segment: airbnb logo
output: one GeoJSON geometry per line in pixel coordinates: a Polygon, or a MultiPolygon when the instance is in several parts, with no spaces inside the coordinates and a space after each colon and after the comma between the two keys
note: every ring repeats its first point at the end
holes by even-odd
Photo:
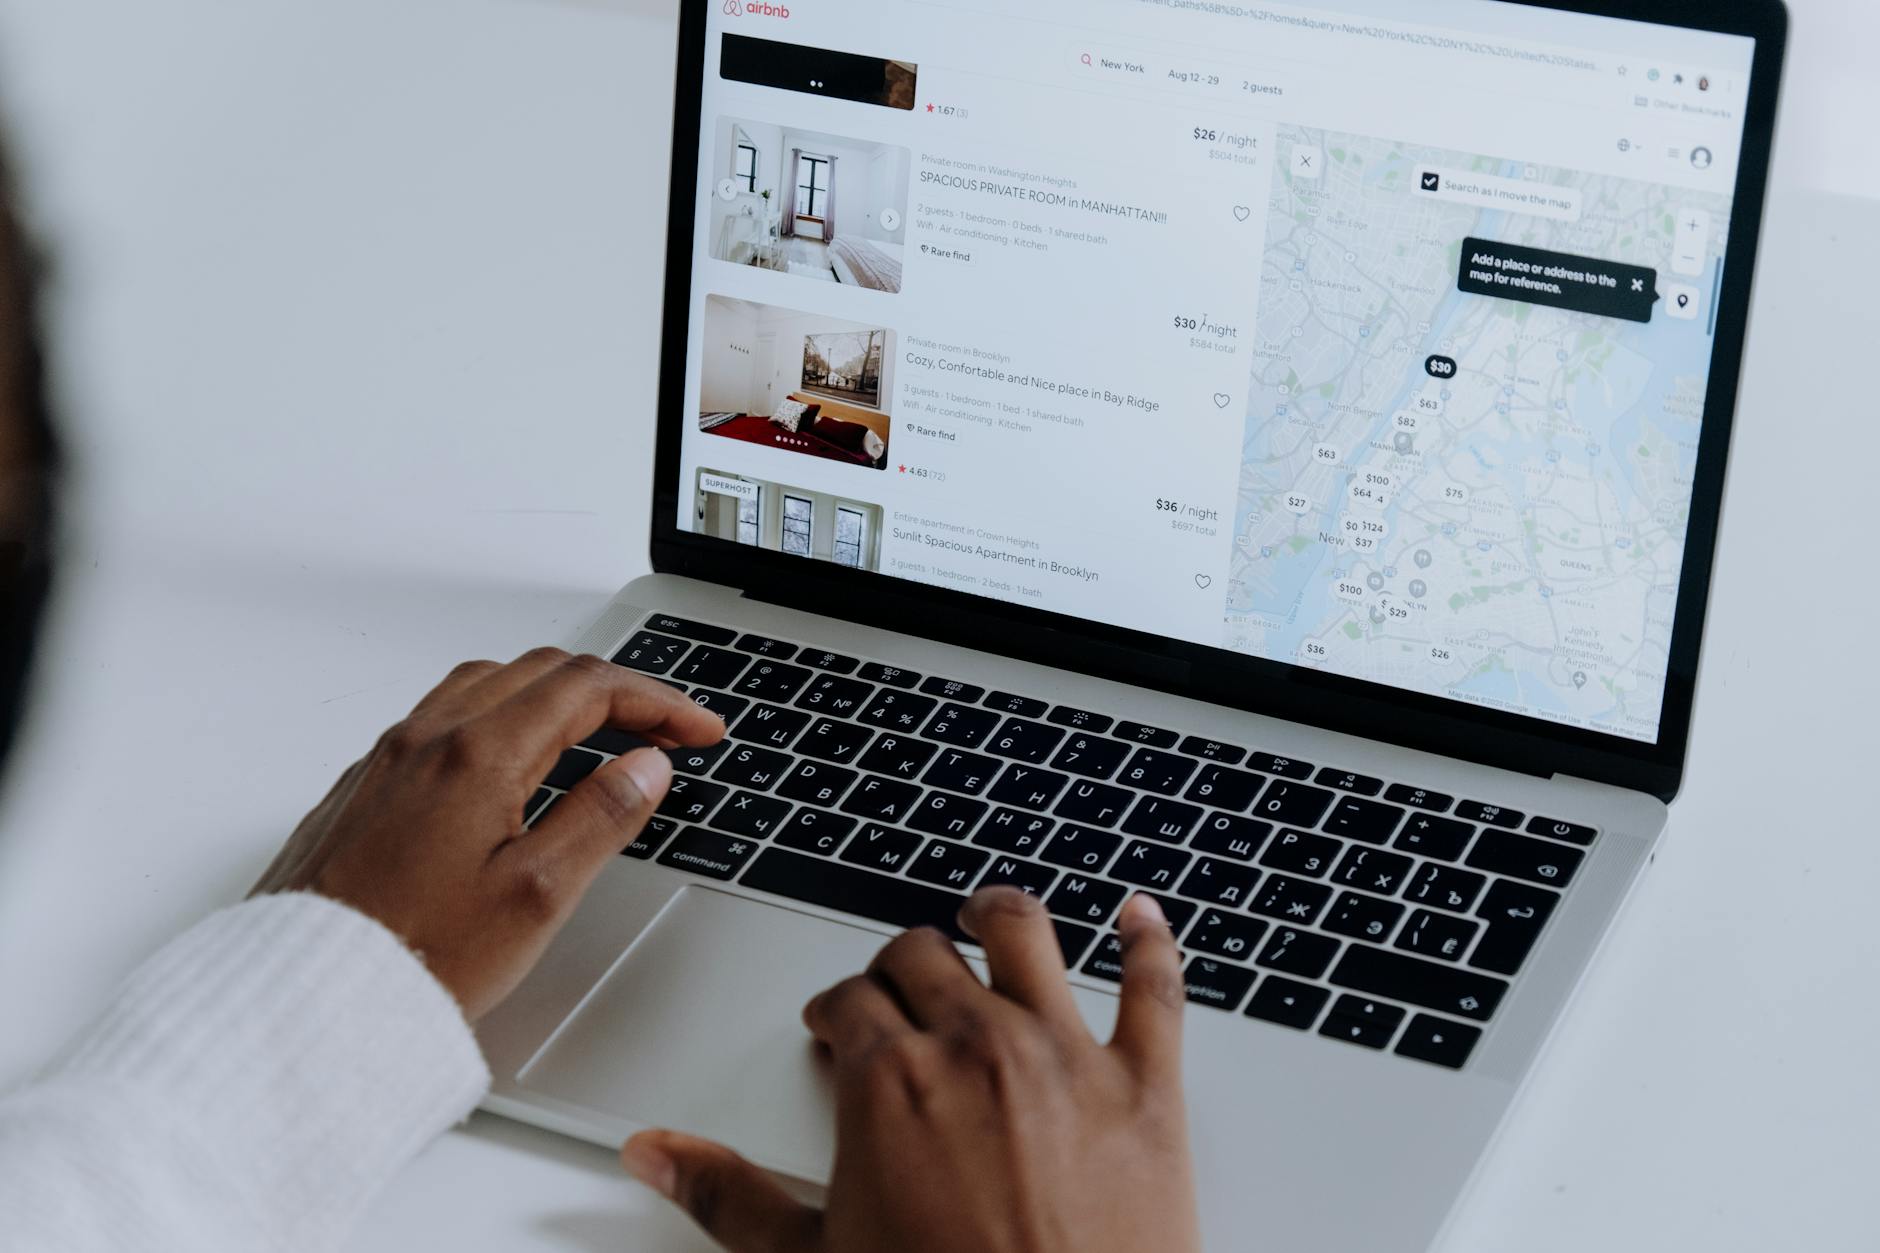
{"type": "Polygon", "coordinates": [[[742,16],[744,11],[741,0],[724,0],[723,10],[726,15],[731,16],[742,16]]]}
{"type": "Polygon", "coordinates": [[[724,0],[723,10],[726,15],[734,17],[747,16],[775,17],[781,19],[787,19],[791,16],[788,6],[768,3],[763,0],[748,3],[744,0],[724,0]]]}

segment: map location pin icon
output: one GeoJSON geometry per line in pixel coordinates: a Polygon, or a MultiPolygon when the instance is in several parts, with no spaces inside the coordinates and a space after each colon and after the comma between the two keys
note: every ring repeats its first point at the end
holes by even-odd
{"type": "Polygon", "coordinates": [[[1576,689],[1582,689],[1587,685],[1588,679],[1588,675],[1583,671],[1574,673],[1572,681],[1576,689]]]}

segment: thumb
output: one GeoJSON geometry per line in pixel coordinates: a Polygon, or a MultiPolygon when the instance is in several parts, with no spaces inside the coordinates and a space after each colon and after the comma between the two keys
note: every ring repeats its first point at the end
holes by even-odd
{"type": "Polygon", "coordinates": [[[630,1174],[686,1211],[707,1235],[733,1253],[810,1253],[819,1247],[823,1214],[794,1200],[767,1174],[723,1145],[675,1132],[658,1130],[636,1134],[622,1147],[622,1163],[630,1174]]]}
{"type": "Polygon", "coordinates": [[[640,748],[608,762],[581,781],[535,825],[527,839],[549,855],[576,869],[583,884],[637,838],[665,797],[672,779],[672,765],[665,753],[653,748],[640,748]]]}

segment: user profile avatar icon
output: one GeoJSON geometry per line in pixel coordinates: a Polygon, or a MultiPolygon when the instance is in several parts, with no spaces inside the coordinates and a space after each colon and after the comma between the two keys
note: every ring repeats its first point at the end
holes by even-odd
{"type": "Polygon", "coordinates": [[[1691,162],[1697,170],[1706,170],[1712,167],[1714,159],[1712,151],[1706,147],[1700,147],[1694,148],[1691,154],[1691,162]]]}

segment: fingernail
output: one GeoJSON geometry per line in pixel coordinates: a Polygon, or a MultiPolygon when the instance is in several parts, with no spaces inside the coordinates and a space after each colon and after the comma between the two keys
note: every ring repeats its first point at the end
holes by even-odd
{"type": "Polygon", "coordinates": [[[623,1147],[621,1155],[624,1168],[638,1181],[668,1199],[672,1197],[676,1183],[676,1164],[671,1156],[658,1147],[653,1136],[644,1133],[630,1138],[623,1147]]]}
{"type": "Polygon", "coordinates": [[[622,768],[644,797],[654,800],[663,797],[669,787],[673,772],[671,762],[665,753],[656,749],[641,749],[624,756],[622,768]]]}
{"type": "Polygon", "coordinates": [[[1137,893],[1129,903],[1129,907],[1147,923],[1157,923],[1168,925],[1165,912],[1157,899],[1145,893],[1137,893]]]}

